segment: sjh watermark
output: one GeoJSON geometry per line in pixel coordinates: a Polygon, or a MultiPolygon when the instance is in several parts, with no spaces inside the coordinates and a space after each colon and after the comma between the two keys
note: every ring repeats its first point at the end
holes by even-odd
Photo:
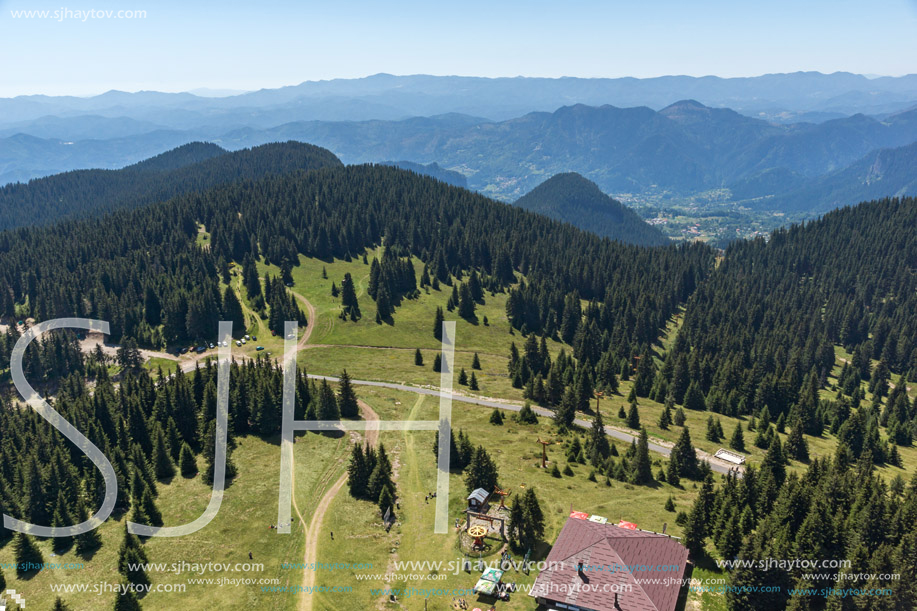
{"type": "Polygon", "coordinates": [[[147,10],[110,10],[88,9],[72,9],[65,7],[51,10],[10,10],[12,19],[40,19],[60,22],[69,21],[78,21],[85,22],[90,20],[111,19],[118,20],[147,19],[147,10]]]}
{"type": "MultiPolygon", "coordinates": [[[[284,338],[280,484],[278,506],[278,534],[290,534],[293,478],[292,468],[294,431],[299,430],[325,431],[338,430],[368,431],[373,430],[436,431],[438,435],[437,486],[434,533],[445,534],[449,532],[448,515],[451,422],[455,334],[455,321],[443,321],[441,384],[439,421],[406,420],[402,421],[350,421],[338,420],[298,421],[294,416],[297,340],[298,324],[294,321],[285,321],[284,338]]],[[[105,486],[104,498],[98,511],[82,523],[70,526],[49,527],[36,525],[3,514],[3,522],[6,529],[42,537],[74,537],[95,529],[111,516],[117,496],[117,477],[111,462],[98,447],[55,410],[25,379],[23,360],[28,345],[45,332],[56,329],[80,329],[109,334],[109,322],[82,318],[61,318],[41,322],[27,330],[17,341],[12,351],[10,362],[10,372],[15,387],[27,404],[85,454],[102,474],[105,486]]],[[[127,531],[140,536],[175,537],[194,533],[208,525],[216,516],[221,506],[224,492],[227,443],[231,322],[221,321],[218,326],[217,407],[213,483],[210,501],[203,513],[193,521],[179,526],[159,527],[127,522],[127,531]]],[[[316,376],[331,381],[338,379],[325,376],[316,376]]]]}
{"type": "Polygon", "coordinates": [[[25,609],[25,601],[24,597],[13,589],[7,589],[6,591],[0,594],[0,611],[6,611],[8,602],[11,601],[17,604],[20,609],[25,609]]]}

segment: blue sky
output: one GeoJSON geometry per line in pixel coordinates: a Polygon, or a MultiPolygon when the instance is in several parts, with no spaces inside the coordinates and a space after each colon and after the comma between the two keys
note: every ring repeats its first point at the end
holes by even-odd
{"type": "Polygon", "coordinates": [[[700,1],[668,0],[642,2],[618,1],[468,0],[460,3],[344,0],[328,2],[268,0],[258,3],[230,0],[218,3],[167,0],[0,0],[0,97],[34,93],[88,95],[112,89],[178,91],[200,88],[247,90],[295,84],[307,80],[359,77],[380,72],[506,76],[648,77],[669,74],[741,76],[809,70],[896,75],[917,72],[917,0],[700,1]],[[144,19],[13,18],[12,11],[61,11],[147,11],[144,19]]]}

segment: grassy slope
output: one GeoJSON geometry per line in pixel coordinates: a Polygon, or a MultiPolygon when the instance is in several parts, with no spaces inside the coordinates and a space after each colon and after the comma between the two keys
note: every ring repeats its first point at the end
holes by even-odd
{"type": "MultiPolygon", "coordinates": [[[[253,562],[264,563],[264,572],[196,574],[150,573],[152,584],[187,584],[187,578],[279,578],[281,585],[298,585],[301,581],[301,572],[280,569],[280,562],[301,562],[303,550],[302,528],[295,522],[291,536],[277,535],[269,526],[276,523],[280,454],[277,438],[267,441],[252,437],[240,438],[233,457],[240,473],[226,491],[221,509],[211,524],[194,534],[176,538],[150,538],[145,545],[152,563],[229,563],[248,562],[248,551],[253,553],[253,562]]],[[[76,584],[120,583],[121,579],[116,569],[118,549],[121,542],[124,519],[109,519],[100,529],[104,544],[91,559],[81,560],[72,550],[58,557],[52,557],[50,541],[38,542],[46,562],[84,562],[83,570],[50,570],[39,573],[26,580],[17,579],[13,571],[4,571],[8,586],[25,595],[29,608],[49,609],[55,600],[50,588],[53,583],[76,584]]],[[[283,610],[295,608],[295,595],[262,592],[259,585],[188,585],[185,593],[151,593],[141,602],[146,609],[207,609],[250,608],[283,610]]],[[[308,516],[321,496],[325,472],[340,473],[347,450],[347,439],[312,435],[296,443],[296,499],[301,510],[308,516]]],[[[210,490],[201,481],[200,475],[189,481],[178,476],[171,483],[159,485],[160,495],[157,501],[167,526],[191,522],[201,513],[209,500],[210,490]]],[[[115,593],[62,595],[74,610],[112,609],[115,593]]],[[[0,551],[0,563],[14,562],[13,546],[8,542],[0,551]]]]}
{"type": "MultiPolygon", "coordinates": [[[[428,578],[411,583],[402,581],[356,580],[355,573],[385,574],[391,557],[403,561],[458,561],[461,557],[455,534],[433,535],[434,503],[425,504],[423,496],[436,488],[436,472],[432,432],[388,432],[381,437],[396,466],[400,500],[399,523],[386,535],[373,505],[340,494],[326,517],[336,540],[320,540],[319,557],[320,562],[372,562],[372,570],[326,573],[324,582],[352,586],[352,593],[319,593],[316,608],[343,610],[373,608],[381,599],[370,595],[370,588],[405,587],[448,589],[473,587],[478,573],[448,574],[444,580],[428,578]]],[[[487,408],[456,405],[453,413],[454,429],[463,429],[475,443],[484,445],[498,464],[502,485],[518,495],[525,487],[535,487],[546,519],[545,540],[554,541],[572,506],[577,510],[603,515],[614,521],[626,519],[648,529],[661,530],[663,523],[668,523],[668,533],[680,535],[680,528],[674,524],[674,514],[662,509],[666,499],[673,495],[678,510],[688,510],[697,491],[690,484],[680,489],[662,483],[654,487],[631,486],[617,481],[607,488],[602,477],[596,483],[587,480],[591,467],[571,464],[575,476],[556,479],[540,468],[540,447],[537,438],[556,438],[552,425],[544,419],[536,425],[519,425],[508,420],[502,427],[489,424],[487,408]]],[[[384,389],[368,388],[360,392],[383,419],[413,418],[435,420],[438,414],[438,402],[431,396],[419,401],[416,395],[384,389]]],[[[461,475],[453,473],[450,483],[450,525],[461,516],[467,492],[461,475]]],[[[534,600],[519,592],[501,609],[533,609],[534,600]]],[[[504,580],[522,583],[533,583],[537,571],[528,576],[510,569],[504,580]]],[[[423,599],[398,597],[405,609],[424,609],[423,599]]],[[[565,464],[561,445],[548,447],[549,460],[565,464]]],[[[433,596],[429,608],[447,608],[452,596],[433,596]]],[[[465,595],[470,605],[482,607],[486,601],[465,595]]],[[[546,547],[533,551],[533,559],[544,558],[546,547]]],[[[493,540],[494,548],[484,559],[493,560],[499,544],[493,540]]]]}

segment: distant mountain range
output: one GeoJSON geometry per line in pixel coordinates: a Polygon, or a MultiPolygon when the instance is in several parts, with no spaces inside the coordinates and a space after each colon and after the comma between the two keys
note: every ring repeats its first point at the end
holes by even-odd
{"type": "Polygon", "coordinates": [[[618,241],[647,246],[656,246],[671,242],[662,232],[643,221],[635,212],[603,193],[596,184],[575,173],[564,173],[552,177],[515,202],[516,206],[566,222],[578,227],[618,241]]]}
{"type": "MultiPolygon", "coordinates": [[[[298,85],[219,97],[208,94],[112,91],[89,98],[34,95],[0,100],[0,130],[47,136],[47,123],[58,118],[89,116],[127,119],[156,125],[161,129],[189,129],[205,125],[220,129],[244,126],[262,128],[300,120],[388,120],[453,113],[503,120],[536,111],[547,111],[579,103],[588,105],[645,106],[658,110],[682,99],[695,99],[708,106],[732,108],[744,114],[781,122],[818,121],[857,114],[883,114],[896,112],[917,104],[917,75],[871,78],[849,73],[798,72],[745,78],[666,76],[654,78],[493,78],[419,75],[401,76],[379,74],[363,78],[305,82],[298,85]]],[[[127,122],[122,125],[120,136],[134,134],[139,125],[127,122]]]]}
{"type": "Polygon", "coordinates": [[[649,194],[681,197],[712,189],[735,187],[755,205],[784,187],[767,182],[778,171],[804,181],[838,171],[876,150],[903,146],[917,141],[917,109],[878,119],[859,115],[818,124],[778,125],[745,116],[728,109],[714,109],[690,100],[679,102],[657,112],[645,107],[632,108],[571,106],[549,113],[533,113],[503,122],[490,122],[456,114],[400,121],[334,122],[299,122],[264,130],[247,129],[230,132],[214,141],[231,150],[272,141],[299,140],[317,144],[335,152],[345,163],[398,159],[436,164],[466,174],[469,188],[512,202],[554,174],[574,171],[597,183],[605,193],[649,194]]]}
{"type": "Polygon", "coordinates": [[[802,73],[741,79],[666,77],[656,79],[504,79],[378,75],[364,79],[317,82],[220,98],[205,98],[189,94],[111,92],[92,98],[22,97],[0,101],[0,185],[80,168],[118,169],[193,141],[207,141],[231,151],[289,139],[328,148],[345,163],[393,163],[505,201],[515,201],[551,176],[573,171],[596,183],[603,192],[660,205],[717,191],[719,197],[759,210],[814,212],[853,202],[868,190],[870,197],[912,192],[908,171],[886,173],[866,191],[853,179],[873,155],[886,160],[904,154],[893,151],[917,141],[917,76],[869,79],[849,74],[802,73]],[[551,101],[635,100],[645,105],[628,107],[579,103],[495,121],[506,109],[534,109],[551,101]],[[770,120],[748,116],[752,102],[787,111],[756,113],[770,120]],[[429,112],[435,109],[446,113],[393,120],[367,117],[429,112]],[[699,94],[654,110],[655,103],[671,99],[675,92],[699,94]],[[818,122],[779,122],[806,116],[818,116],[818,122]],[[298,120],[318,116],[339,119],[356,116],[363,120],[298,120]],[[859,107],[873,114],[843,115],[859,107]],[[740,110],[716,107],[731,101],[740,110]]]}

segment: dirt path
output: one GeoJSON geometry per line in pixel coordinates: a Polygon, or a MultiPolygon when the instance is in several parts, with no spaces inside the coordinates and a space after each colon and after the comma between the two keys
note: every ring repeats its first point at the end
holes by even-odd
{"type": "MultiPolygon", "coordinates": [[[[80,348],[85,353],[90,353],[95,350],[97,346],[101,346],[102,352],[108,356],[116,356],[119,346],[105,343],[105,336],[99,332],[88,332],[85,339],[80,341],[80,348]]],[[[145,349],[139,349],[140,354],[146,359],[159,358],[171,360],[175,361],[180,360],[175,355],[164,352],[145,349]]]]}
{"type": "Polygon", "coordinates": [[[307,347],[306,345],[310,338],[313,330],[316,324],[316,312],[314,306],[303,296],[294,292],[295,297],[303,303],[307,310],[307,326],[302,336],[297,345],[297,350],[301,350],[307,347]]]}
{"type": "MultiPolygon", "coordinates": [[[[305,532],[304,570],[302,583],[303,591],[299,606],[299,611],[312,611],[314,596],[309,591],[314,584],[316,572],[307,568],[317,562],[318,543],[321,535],[324,515],[329,509],[333,501],[346,482],[347,474],[342,474],[338,479],[324,495],[314,510],[313,516],[305,532]]],[[[363,419],[367,421],[378,421],[379,417],[370,406],[362,401],[358,401],[363,419]]],[[[374,446],[378,443],[379,430],[367,430],[365,436],[368,443],[374,446]]],[[[294,492],[295,490],[295,469],[294,471],[294,492]]],[[[310,315],[310,324],[313,319],[310,315]]]]}

